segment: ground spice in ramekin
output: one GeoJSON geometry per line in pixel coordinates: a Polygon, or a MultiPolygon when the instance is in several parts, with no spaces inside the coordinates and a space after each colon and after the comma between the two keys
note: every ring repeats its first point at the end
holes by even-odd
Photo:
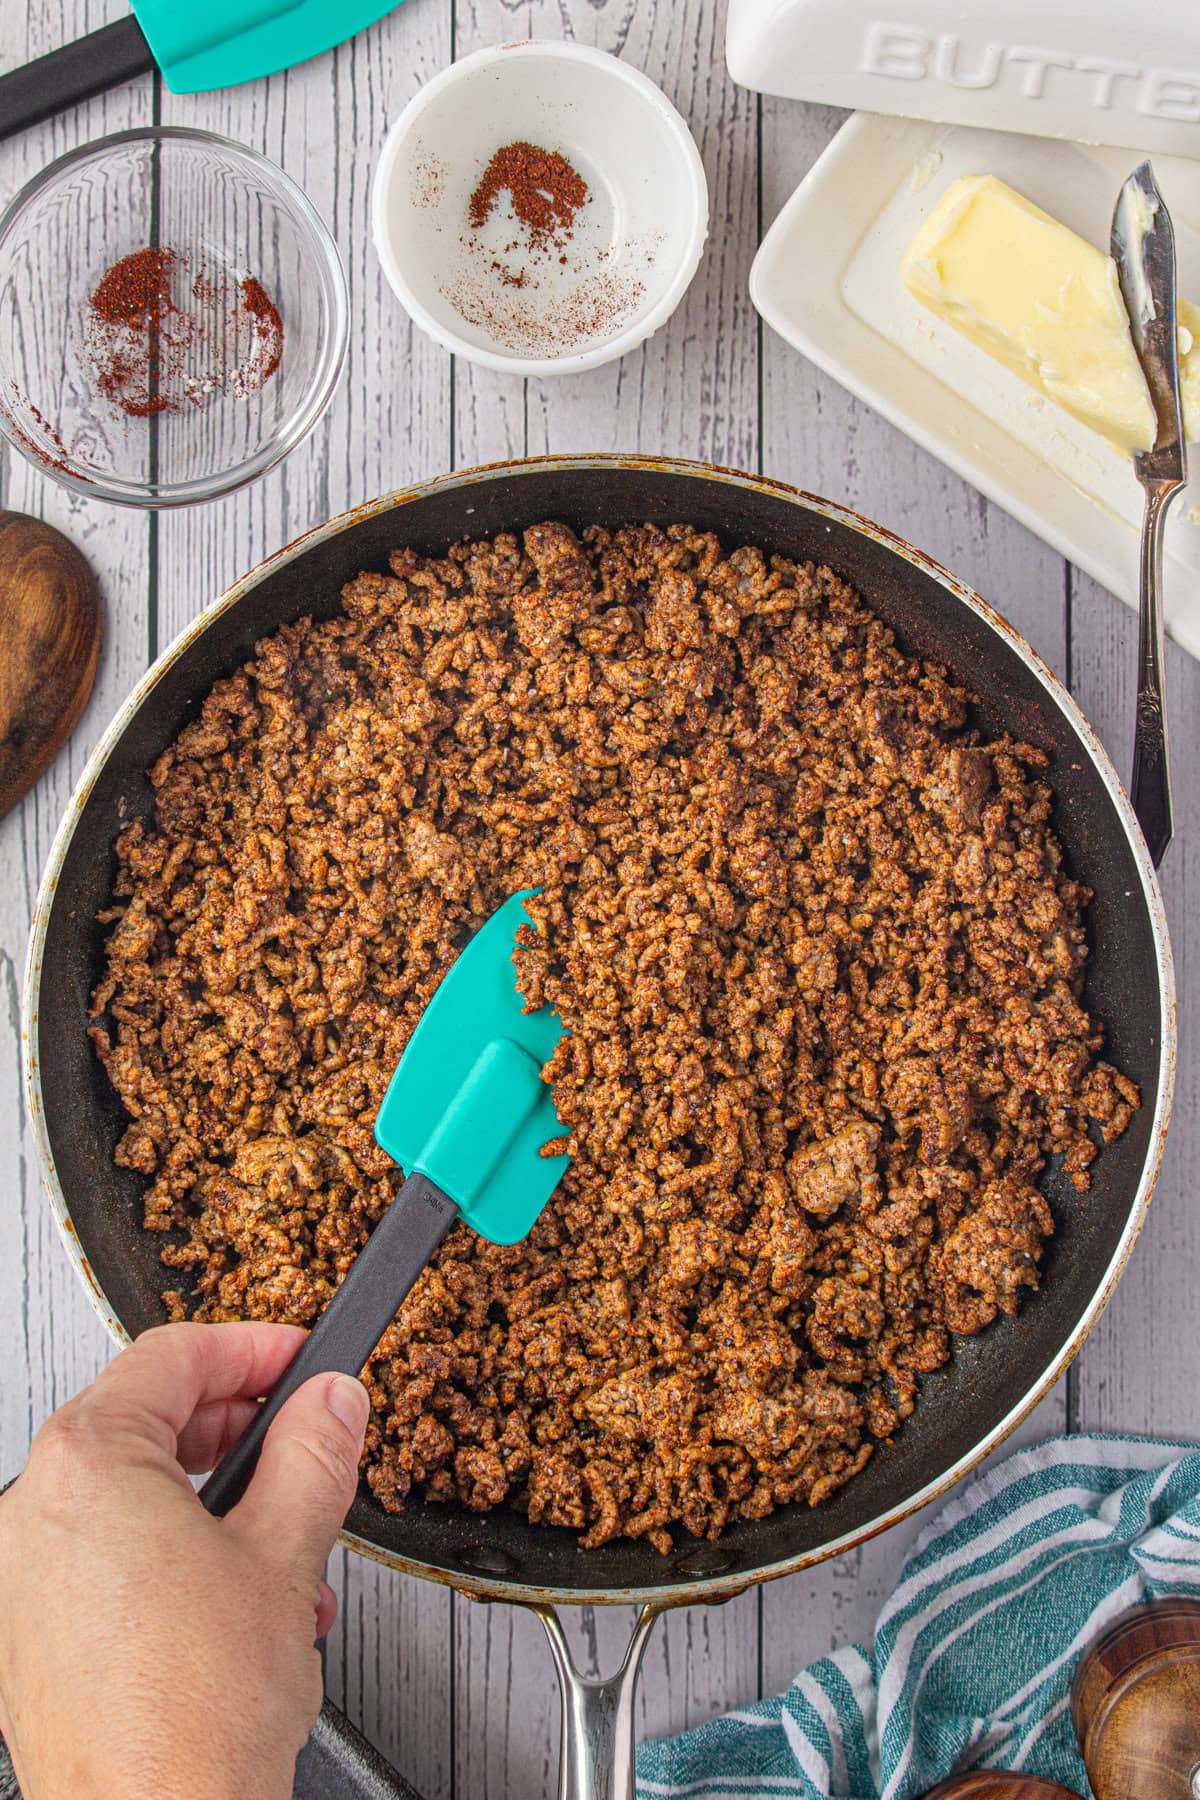
{"type": "Polygon", "coordinates": [[[552,239],[569,235],[577,214],[589,197],[589,187],[568,160],[559,154],[520,140],[497,149],[469,200],[469,221],[476,230],[485,224],[502,192],[508,192],[516,218],[525,226],[535,246],[545,249],[552,239]]]}
{"type": "Polygon", "coordinates": [[[529,356],[558,357],[616,330],[622,320],[632,316],[644,293],[643,283],[628,274],[613,274],[602,268],[577,280],[558,305],[550,306],[536,293],[536,284],[503,280],[499,286],[493,276],[483,280],[462,276],[445,292],[465,322],[487,332],[495,341],[511,351],[529,356]]]}
{"type": "Polygon", "coordinates": [[[188,282],[189,260],[173,247],[147,247],[132,252],[107,269],[88,300],[85,339],[101,394],[129,417],[146,417],[204,404],[216,391],[244,395],[257,390],[279,368],[285,335],[279,311],[260,281],[252,275],[235,282],[214,278],[203,269],[188,282]]]}
{"type": "MultiPolygon", "coordinates": [[[[459,238],[464,255],[443,281],[441,290],[465,322],[481,330],[507,349],[526,355],[559,356],[614,329],[636,309],[645,285],[627,266],[614,265],[611,248],[601,242],[601,218],[594,208],[581,221],[581,210],[595,200],[587,182],[564,155],[523,140],[503,145],[492,154],[466,206],[468,228],[459,238]],[[494,218],[504,230],[483,231],[494,218]],[[505,194],[512,209],[498,210],[505,194]]],[[[433,204],[422,164],[416,202],[422,206],[433,204]]]]}

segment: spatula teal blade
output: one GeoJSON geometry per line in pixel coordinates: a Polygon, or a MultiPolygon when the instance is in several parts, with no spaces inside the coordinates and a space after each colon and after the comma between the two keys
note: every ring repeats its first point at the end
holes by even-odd
{"type": "Polygon", "coordinates": [[[568,1166],[567,1155],[542,1156],[542,1146],[562,1134],[551,1091],[539,1074],[564,1033],[560,1020],[546,1008],[527,1013],[516,985],[512,957],[517,929],[529,921],[522,892],[503,904],[465,947],[429,1002],[386,1092],[375,1126],[376,1142],[407,1171],[424,1174],[455,1201],[470,1227],[491,1241],[508,1245],[525,1237],[568,1166]]]}
{"type": "Polygon", "coordinates": [[[240,84],[294,66],[334,47],[394,9],[398,0],[204,0],[202,5],[189,5],[183,0],[133,0],[134,13],[169,89],[179,95],[240,84]]]}

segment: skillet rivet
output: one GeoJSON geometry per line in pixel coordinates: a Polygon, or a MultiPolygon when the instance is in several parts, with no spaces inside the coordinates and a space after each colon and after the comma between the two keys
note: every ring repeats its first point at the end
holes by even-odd
{"type": "Polygon", "coordinates": [[[718,1550],[703,1547],[686,1553],[677,1560],[674,1566],[677,1573],[689,1577],[717,1576],[725,1572],[732,1566],[732,1557],[718,1550]]]}
{"type": "Polygon", "coordinates": [[[457,1554],[456,1560],[463,1569],[471,1573],[500,1577],[512,1577],[519,1571],[519,1564],[516,1558],[496,1546],[480,1545],[465,1550],[457,1554]]]}

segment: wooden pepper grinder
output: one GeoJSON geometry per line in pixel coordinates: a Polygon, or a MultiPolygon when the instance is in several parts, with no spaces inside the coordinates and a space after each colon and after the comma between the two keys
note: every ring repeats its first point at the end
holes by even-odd
{"type": "Polygon", "coordinates": [[[1082,1657],[1072,1687],[1072,1716],[1095,1800],[1200,1800],[1200,1601],[1175,1597],[1138,1606],[1121,1615],[1082,1657]]]}

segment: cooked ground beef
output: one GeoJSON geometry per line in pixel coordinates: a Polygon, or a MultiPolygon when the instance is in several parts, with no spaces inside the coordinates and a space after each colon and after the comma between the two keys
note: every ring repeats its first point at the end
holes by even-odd
{"type": "Polygon", "coordinates": [[[383,1090],[428,999],[467,938],[513,890],[541,885],[514,961],[526,1001],[555,1007],[569,1029],[547,1069],[573,1162],[526,1243],[498,1248],[457,1226],[371,1358],[366,1480],[387,1509],[413,1493],[482,1510],[508,1503],[597,1545],[624,1534],[668,1548],[673,1524],[704,1536],[797,1499],[817,1503],[853,1476],[914,1408],[921,1376],[1035,1285],[1052,1218],[1036,1180],[1054,1154],[1084,1189],[1097,1142],[1122,1131],[1139,1094],[1098,1056],[1103,1032],[1080,1004],[1087,891],[1063,871],[1038,750],[1007,739],[981,742],[968,695],[942,668],[912,659],[839,578],[681,527],[573,532],[554,522],[430,558],[397,551],[391,572],[350,582],[340,617],[285,626],[212,695],[151,772],[157,809],[122,832],[106,975],[94,997],[94,1044],[131,1118],[116,1160],[146,1175],[145,1225],[166,1234],[170,1315],[312,1323],[390,1200],[400,1177],[371,1136],[383,1090]]]}

